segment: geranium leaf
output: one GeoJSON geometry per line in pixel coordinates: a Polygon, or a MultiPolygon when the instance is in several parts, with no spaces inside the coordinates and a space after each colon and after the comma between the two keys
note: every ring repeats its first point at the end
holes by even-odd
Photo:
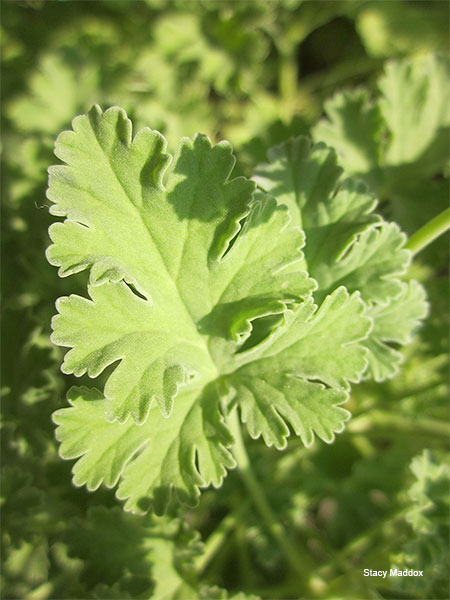
{"type": "Polygon", "coordinates": [[[86,485],[89,490],[96,490],[102,483],[111,488],[121,479],[117,497],[127,500],[125,508],[134,512],[144,512],[151,507],[159,514],[163,513],[174,489],[179,500],[189,504],[195,504],[199,494],[199,487],[212,484],[219,486],[227,470],[235,465],[234,460],[227,449],[234,441],[225,424],[218,408],[218,396],[207,388],[202,395],[186,388],[179,396],[176,410],[170,419],[165,419],[156,407],[145,424],[138,426],[130,419],[124,424],[107,422],[104,417],[106,400],[98,390],[81,387],[71,389],[68,398],[72,408],[55,411],[53,419],[58,424],[57,438],[61,443],[60,453],[63,458],[80,458],[73,469],[74,482],[77,486],[86,485]]]}
{"type": "Polygon", "coordinates": [[[367,374],[377,381],[381,381],[397,374],[399,365],[403,359],[402,354],[396,349],[394,345],[403,345],[410,342],[413,333],[428,313],[428,306],[424,289],[417,281],[412,280],[407,284],[403,282],[401,294],[397,297],[384,304],[372,305],[367,312],[374,322],[374,327],[368,338],[361,343],[369,350],[368,356],[369,364],[367,374]]]}
{"type": "Polygon", "coordinates": [[[202,545],[199,540],[199,535],[180,520],[167,517],[138,517],[125,513],[116,507],[111,509],[101,506],[91,507],[84,519],[75,519],[69,526],[67,533],[67,541],[71,554],[83,560],[87,567],[85,571],[88,576],[89,565],[95,564],[97,577],[102,583],[94,587],[93,598],[131,598],[135,596],[127,593],[133,581],[140,585],[145,595],[157,599],[196,598],[195,559],[202,553],[202,545]]]}
{"type": "Polygon", "coordinates": [[[381,95],[374,100],[369,99],[367,92],[362,90],[339,92],[325,103],[326,118],[319,121],[313,129],[314,140],[327,142],[335,148],[347,175],[359,175],[381,196],[390,196],[424,177],[438,173],[445,164],[448,154],[448,130],[450,123],[449,101],[450,95],[448,57],[429,54],[408,59],[388,61],[382,76],[377,80],[381,95]]]}
{"type": "Polygon", "coordinates": [[[227,470],[235,465],[231,450],[234,441],[227,424],[227,413],[237,407],[252,437],[262,436],[266,444],[284,447],[291,428],[308,447],[316,436],[330,443],[350,416],[343,408],[352,382],[358,382],[365,372],[378,380],[393,374],[385,365],[398,362],[398,352],[390,343],[405,343],[425,313],[423,291],[414,281],[408,287],[399,279],[409,265],[410,253],[403,249],[405,237],[396,224],[386,222],[373,212],[376,202],[363,183],[342,179],[335,152],[323,144],[312,145],[306,138],[294,139],[269,151],[269,164],[259,166],[255,179],[262,191],[244,178],[228,179],[235,160],[226,141],[214,146],[204,135],[182,140],[170,169],[165,140],[158,132],[144,128],[132,140],[131,125],[122,109],[114,108],[102,113],[97,106],[89,114],[75,119],[73,132],[64,132],[57,141],[57,154],[67,164],[50,169],[49,198],[55,203],[51,211],[67,219],[50,227],[53,243],[47,255],[63,276],[90,268],[89,299],[73,295],[57,301],[58,315],[53,318],[53,342],[70,348],[62,368],[65,373],[98,377],[110,364],[115,366],[102,392],[75,387],[68,398],[73,407],[55,412],[62,457],[79,459],[74,468],[74,483],[92,488],[118,485],[117,495],[129,510],[141,512],[151,508],[162,514],[174,491],[178,501],[195,504],[201,487],[221,484],[227,470]]]}
{"type": "Polygon", "coordinates": [[[236,392],[236,401],[241,409],[242,419],[247,425],[250,435],[255,438],[262,435],[267,444],[282,448],[286,445],[286,438],[289,434],[288,422],[306,446],[312,445],[315,434],[328,443],[334,440],[334,433],[341,431],[350,414],[339,406],[346,401],[350,381],[358,381],[366,366],[365,352],[358,342],[366,337],[371,327],[371,321],[363,317],[365,308],[357,292],[350,297],[342,286],[325,300],[319,310],[310,300],[294,311],[286,314],[286,324],[273,335],[262,351],[253,356],[253,360],[233,374],[230,381],[236,392]]]}
{"type": "Polygon", "coordinates": [[[417,282],[411,282],[408,289],[400,278],[406,271],[410,261],[410,253],[403,248],[406,237],[395,223],[389,223],[372,213],[377,203],[363,183],[349,179],[341,180],[335,151],[321,143],[312,145],[307,138],[301,137],[272,148],[268,154],[269,162],[256,168],[255,180],[261,188],[275,197],[279,203],[288,205],[294,222],[303,227],[306,238],[304,250],[305,267],[319,284],[314,296],[319,303],[338,286],[344,285],[349,292],[359,292],[368,309],[366,315],[374,321],[374,327],[364,344],[368,352],[369,365],[367,374],[380,381],[396,373],[402,355],[388,343],[404,344],[410,341],[411,333],[426,314],[424,290],[417,282]],[[385,337],[389,328],[393,338],[385,337]]]}
{"type": "Polygon", "coordinates": [[[122,360],[105,387],[109,419],[124,422],[130,413],[138,423],[144,423],[154,398],[166,416],[170,415],[178,388],[194,377],[200,388],[216,375],[216,361],[208,344],[209,335],[242,342],[251,329],[250,319],[285,310],[288,303],[308,295],[315,285],[304,272],[284,273],[283,268],[301,260],[302,233],[286,227],[290,217],[272,201],[262,197],[252,199],[254,184],[243,178],[228,180],[234,161],[229,144],[224,141],[213,147],[205,136],[182,140],[169,172],[164,172],[170,157],[164,153],[166,142],[158,132],[143,128],[132,141],[131,124],[122,109],[114,108],[102,113],[97,106],[90,113],[73,120],[74,131],[61,133],[56,145],[56,154],[68,164],[51,168],[48,196],[54,203],[51,213],[67,217],[66,222],[53,224],[49,232],[54,243],[47,251],[49,262],[60,267],[62,277],[90,267],[89,301],[75,296],[59,300],[59,314],[53,321],[55,343],[73,348],[67,355],[63,369],[67,373],[97,375],[113,362],[122,360]],[[221,317],[219,327],[215,318],[218,313],[221,317]],[[268,240],[264,246],[260,242],[262,236],[268,240]]]}
{"type": "Polygon", "coordinates": [[[408,251],[401,249],[407,239],[395,224],[382,222],[380,217],[372,212],[376,205],[376,201],[363,184],[350,180],[340,180],[341,169],[337,165],[336,152],[321,143],[312,145],[307,138],[300,137],[270,149],[268,155],[270,163],[259,166],[256,170],[255,180],[261,188],[275,197],[280,204],[286,204],[289,208],[295,223],[303,227],[306,237],[304,252],[307,270],[319,282],[316,297],[320,300],[340,285],[344,285],[351,291],[359,290],[365,302],[381,302],[400,293],[402,284],[395,278],[405,272],[410,259],[408,251]]]}

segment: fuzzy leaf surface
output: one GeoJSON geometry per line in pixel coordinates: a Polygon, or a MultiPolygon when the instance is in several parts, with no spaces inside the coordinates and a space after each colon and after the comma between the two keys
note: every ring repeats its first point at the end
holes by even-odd
{"type": "Polygon", "coordinates": [[[336,152],[322,143],[312,145],[307,138],[299,137],[271,149],[268,154],[269,163],[258,166],[254,178],[261,188],[275,197],[280,204],[288,204],[294,223],[303,227],[306,237],[304,252],[308,271],[318,282],[317,297],[321,299],[340,285],[344,285],[351,291],[359,290],[365,302],[381,302],[400,293],[402,287],[396,277],[404,272],[409,262],[409,253],[401,249],[406,239],[396,225],[383,222],[380,217],[372,212],[376,205],[376,201],[363,184],[350,179],[340,180],[342,169],[338,166],[336,152]]]}
{"type": "Polygon", "coordinates": [[[410,261],[410,253],[403,248],[407,237],[396,224],[384,221],[373,212],[376,202],[363,183],[350,179],[342,180],[335,151],[320,142],[312,146],[307,138],[300,137],[274,147],[268,153],[269,162],[258,167],[254,178],[260,188],[274,196],[280,204],[286,204],[289,208],[295,224],[302,226],[306,237],[304,250],[305,267],[318,283],[315,299],[320,302],[338,286],[345,286],[349,292],[358,291],[368,308],[367,315],[374,321],[374,328],[363,345],[368,349],[369,374],[378,381],[396,374],[401,354],[382,340],[403,344],[409,342],[411,333],[426,314],[424,291],[416,281],[407,288],[400,278],[405,273],[410,261]],[[395,339],[385,337],[389,319],[395,321],[391,334],[395,339]]]}
{"type": "Polygon", "coordinates": [[[267,445],[284,448],[289,431],[286,423],[290,424],[306,446],[311,446],[315,434],[328,443],[333,441],[334,433],[342,431],[350,413],[339,406],[346,401],[350,381],[358,381],[366,366],[365,352],[358,342],[366,337],[371,327],[370,321],[363,316],[364,306],[357,292],[350,296],[342,286],[326,299],[318,311],[311,299],[295,310],[286,313],[286,327],[275,334],[260,356],[237,371],[233,376],[231,382],[235,390],[243,421],[247,424],[250,435],[255,438],[262,435],[267,445]]]}
{"type": "MultiPolygon", "coordinates": [[[[94,110],[74,120],[74,131],[60,134],[56,153],[67,165],[51,168],[49,197],[54,203],[53,212],[67,218],[51,227],[52,244],[47,255],[63,276],[90,268],[89,298],[71,295],[57,301],[58,314],[53,320],[53,342],[70,348],[63,365],[63,372],[96,377],[109,365],[115,366],[102,391],[74,387],[68,398],[72,406],[54,414],[62,457],[79,460],[74,467],[74,484],[96,489],[99,485],[118,486],[117,496],[126,501],[125,508],[135,512],[165,510],[173,493],[179,501],[195,504],[201,487],[220,485],[227,470],[235,465],[230,449],[234,441],[226,422],[227,412],[237,403],[250,434],[282,449],[291,428],[309,446],[316,435],[329,443],[349,416],[340,406],[347,399],[350,382],[359,381],[367,365],[366,350],[360,343],[370,332],[371,320],[364,315],[365,307],[356,288],[350,295],[339,283],[320,304],[313,303],[311,294],[318,284],[306,273],[302,249],[306,236],[287,208],[260,191],[254,193],[254,184],[243,178],[228,180],[234,160],[227,142],[213,147],[205,136],[183,140],[167,173],[164,138],[157,132],[144,128],[131,140],[131,126],[122,109],[94,110]]],[[[349,182],[334,207],[324,214],[324,227],[346,231],[336,242],[335,252],[341,254],[362,227],[378,220],[369,213],[374,199],[349,182]]],[[[314,189],[319,168],[306,164],[305,177],[314,189]]],[[[313,208],[306,204],[304,214],[310,228],[319,226],[313,208]]]]}
{"type": "Polygon", "coordinates": [[[229,449],[234,441],[223,416],[220,400],[227,402],[235,396],[244,421],[253,437],[263,436],[267,444],[283,448],[289,435],[288,422],[306,445],[311,445],[315,435],[330,443],[350,414],[339,406],[346,401],[350,382],[359,380],[366,366],[365,349],[358,342],[365,338],[371,326],[370,320],[363,316],[364,306],[357,293],[351,296],[341,287],[318,308],[311,300],[305,301],[299,308],[285,312],[285,322],[272,333],[267,340],[245,352],[237,354],[236,369],[199,391],[194,383],[188,384],[178,396],[176,409],[168,420],[154,405],[146,422],[138,427],[131,418],[124,423],[106,421],[104,414],[107,401],[99,391],[73,387],[68,397],[71,407],[54,412],[61,457],[68,459],[79,458],[73,469],[74,483],[95,491],[102,483],[111,488],[119,482],[117,497],[126,501],[125,509],[141,513],[151,507],[159,514],[165,510],[173,491],[179,501],[195,505],[200,488],[212,484],[219,487],[228,469],[236,465],[229,449]]]}
{"type": "Polygon", "coordinates": [[[414,332],[428,313],[428,306],[424,289],[417,281],[413,280],[407,284],[403,282],[401,295],[384,304],[371,305],[367,314],[373,319],[374,327],[369,338],[362,343],[369,351],[369,365],[367,374],[377,381],[381,381],[394,376],[398,373],[398,368],[403,359],[402,354],[391,344],[404,345],[410,343],[414,332]]]}
{"type": "Polygon", "coordinates": [[[114,487],[122,476],[117,496],[126,500],[125,508],[134,512],[145,512],[150,506],[159,514],[163,513],[174,488],[179,501],[194,505],[199,495],[198,487],[212,484],[219,486],[228,468],[234,467],[234,460],[227,449],[233,440],[218,410],[217,400],[208,389],[199,401],[193,402],[197,394],[186,390],[180,395],[177,408],[170,419],[165,419],[156,407],[152,408],[150,417],[145,424],[138,426],[130,419],[124,424],[107,422],[104,417],[106,400],[98,390],[83,387],[70,389],[68,400],[72,407],[56,411],[53,418],[57,426],[57,438],[61,443],[60,454],[64,459],[80,458],[73,468],[73,480],[76,486],[86,485],[89,490],[95,490],[103,483],[108,487],[114,487]]]}
{"type": "Polygon", "coordinates": [[[251,330],[250,320],[263,315],[283,312],[288,303],[308,295],[315,285],[304,272],[286,273],[283,268],[301,259],[302,233],[287,226],[289,216],[264,197],[252,198],[254,184],[243,178],[228,180],[234,161],[229,144],[224,141],[213,147],[206,137],[198,136],[193,140],[183,139],[163,184],[163,175],[170,157],[164,153],[166,142],[158,132],[143,128],[132,141],[131,123],[121,109],[114,108],[102,113],[97,106],[90,113],[73,120],[73,131],[62,132],[56,144],[56,155],[67,164],[50,168],[48,198],[54,202],[50,212],[67,218],[64,222],[53,224],[49,231],[54,244],[47,251],[49,262],[58,266],[61,277],[90,268],[89,300],[74,296],[58,300],[59,313],[53,321],[53,342],[70,348],[63,366],[63,372],[96,377],[110,364],[121,361],[105,386],[108,419],[124,422],[130,413],[137,423],[143,423],[155,398],[164,415],[170,415],[179,388],[193,378],[202,386],[216,374],[222,348],[212,354],[208,345],[210,336],[242,342],[251,330]]]}

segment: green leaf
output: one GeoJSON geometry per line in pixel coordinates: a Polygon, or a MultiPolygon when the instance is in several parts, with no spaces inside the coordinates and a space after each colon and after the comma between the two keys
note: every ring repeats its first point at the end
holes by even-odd
{"type": "Polygon", "coordinates": [[[323,104],[327,119],[321,119],[313,129],[314,138],[319,141],[324,141],[338,151],[340,163],[344,166],[347,173],[354,175],[368,174],[379,165],[382,148],[381,144],[384,124],[378,104],[371,102],[365,88],[337,93],[323,104]]]}
{"type": "Polygon", "coordinates": [[[367,52],[373,56],[388,57],[405,54],[421,54],[432,51],[448,52],[448,29],[449,9],[446,3],[434,0],[423,3],[419,2],[407,3],[401,0],[391,0],[387,2],[366,2],[357,15],[356,24],[359,35],[366,48],[367,52]]]}
{"type": "Polygon", "coordinates": [[[275,197],[279,203],[288,205],[295,224],[303,227],[306,237],[304,252],[308,271],[318,282],[316,297],[320,300],[339,285],[344,285],[351,291],[359,290],[365,302],[382,302],[399,294],[401,290],[401,284],[396,278],[405,271],[410,259],[407,251],[401,249],[405,241],[405,237],[395,224],[381,222],[380,217],[372,213],[377,202],[363,184],[350,180],[340,181],[341,170],[337,165],[337,157],[334,151],[321,143],[312,146],[308,139],[300,137],[273,148],[268,153],[269,163],[257,166],[255,180],[261,188],[275,197]]]}
{"type": "Polygon", "coordinates": [[[52,53],[42,55],[38,67],[29,78],[29,88],[28,92],[10,101],[6,108],[8,116],[14,123],[18,131],[22,131],[28,134],[32,132],[52,135],[68,122],[71,118],[85,103],[89,104],[98,83],[97,74],[93,65],[79,66],[76,71],[60,55],[52,53]]]}
{"type": "Polygon", "coordinates": [[[234,441],[225,424],[218,408],[218,398],[210,387],[200,395],[187,387],[177,400],[177,408],[170,419],[165,419],[155,406],[145,424],[138,426],[130,419],[124,424],[107,422],[104,417],[106,400],[98,390],[83,388],[71,388],[67,399],[73,407],[56,411],[53,418],[58,427],[56,434],[61,444],[60,453],[63,458],[69,459],[81,457],[73,468],[75,486],[86,485],[89,490],[95,490],[103,483],[108,487],[114,487],[122,476],[117,496],[127,500],[125,508],[134,512],[144,512],[152,507],[158,515],[164,512],[174,488],[178,500],[192,505],[196,503],[199,493],[198,488],[212,484],[219,486],[228,469],[236,463],[227,449],[234,441]]]}
{"type": "Polygon", "coordinates": [[[410,261],[410,253],[402,248],[407,238],[395,223],[384,223],[379,227],[368,229],[359,235],[346,254],[330,266],[324,263],[318,264],[314,273],[322,290],[322,295],[337,285],[345,285],[351,291],[360,290],[363,298],[366,302],[383,302],[398,295],[401,291],[401,283],[397,276],[404,274],[410,261]]]}
{"type": "Polygon", "coordinates": [[[325,103],[326,119],[322,119],[313,129],[313,139],[331,144],[338,153],[340,161],[347,174],[360,176],[382,197],[405,193],[405,188],[412,187],[422,178],[439,173],[448,158],[448,129],[450,122],[450,106],[449,62],[447,57],[430,54],[405,60],[390,61],[386,65],[384,73],[377,81],[381,96],[371,101],[365,91],[340,92],[325,103]]]}
{"type": "Polygon", "coordinates": [[[65,222],[52,225],[49,232],[54,243],[47,251],[49,262],[60,267],[62,277],[90,267],[89,300],[73,296],[58,301],[59,314],[53,321],[55,343],[73,348],[67,355],[63,368],[66,373],[97,375],[117,360],[122,361],[107,382],[104,393],[110,401],[107,418],[124,422],[130,413],[138,423],[143,423],[155,398],[165,415],[170,415],[178,388],[194,378],[200,388],[215,377],[224,343],[217,342],[214,350],[208,347],[208,335],[243,341],[251,331],[250,320],[258,316],[285,311],[285,304],[308,295],[315,284],[302,272],[284,273],[285,265],[301,261],[302,233],[286,227],[289,216],[273,202],[261,197],[252,200],[253,184],[243,178],[228,180],[234,161],[229,144],[224,141],[213,147],[206,137],[198,136],[193,140],[183,139],[168,174],[164,172],[170,157],[164,153],[166,143],[161,134],[146,128],[131,139],[131,124],[122,109],[114,108],[103,113],[96,106],[90,113],[73,120],[74,131],[61,133],[56,145],[56,154],[68,164],[51,168],[48,196],[54,203],[51,213],[67,217],[65,222]],[[217,314],[221,315],[219,332],[215,323],[217,314]],[[263,247],[259,239],[266,237],[268,241],[263,247]]]}
{"type": "Polygon", "coordinates": [[[389,343],[404,344],[409,342],[411,333],[427,313],[423,288],[413,281],[408,288],[399,277],[405,274],[410,261],[410,253],[403,248],[406,238],[395,223],[385,222],[372,213],[376,202],[363,184],[349,179],[342,181],[335,151],[321,143],[313,145],[305,138],[300,137],[274,147],[268,153],[269,163],[257,166],[255,180],[261,188],[289,207],[294,223],[303,227],[306,237],[304,251],[306,268],[319,284],[314,298],[319,302],[339,286],[345,286],[349,292],[358,292],[368,307],[367,315],[374,321],[374,329],[363,344],[368,351],[369,366],[367,374],[379,381],[395,375],[402,355],[389,343]],[[386,332],[391,326],[391,334],[386,332]]]}
{"type": "MultiPolygon", "coordinates": [[[[308,138],[301,136],[270,148],[267,154],[269,162],[256,167],[253,178],[260,188],[274,196],[279,204],[285,204],[289,209],[294,225],[301,227],[308,227],[308,220],[314,222],[319,216],[316,207],[317,203],[326,201],[336,188],[338,180],[342,170],[337,164],[337,157],[335,152],[323,144],[317,144],[313,148],[308,138]]],[[[363,210],[363,214],[370,211],[371,201],[367,207],[363,210]]]]}
{"type": "Polygon", "coordinates": [[[426,448],[421,454],[413,458],[410,467],[415,479],[407,493],[409,503],[405,516],[410,534],[397,553],[390,556],[392,566],[402,570],[406,569],[423,570],[427,577],[417,578],[419,584],[412,584],[412,578],[404,577],[395,578],[395,589],[408,594],[417,594],[419,589],[422,597],[446,597],[448,585],[448,548],[449,526],[448,522],[450,470],[446,454],[442,457],[426,448]]]}
{"type": "Polygon", "coordinates": [[[93,597],[98,598],[136,597],[132,587],[138,585],[145,590],[146,597],[158,599],[191,599],[197,597],[195,581],[194,560],[203,551],[199,536],[178,519],[150,517],[136,517],[125,513],[117,508],[110,509],[101,506],[91,508],[85,519],[78,519],[68,528],[67,539],[71,554],[84,559],[86,567],[82,576],[86,581],[89,590],[91,581],[102,581],[93,590],[93,597]],[[103,592],[111,595],[99,596],[103,584],[103,592]],[[95,564],[95,574],[90,571],[95,564]],[[123,596],[116,595],[120,590],[123,596]],[[105,586],[111,586],[111,591],[105,586]]]}
{"type": "Polygon", "coordinates": [[[267,54],[267,40],[255,23],[259,21],[258,12],[264,12],[265,6],[247,7],[246,2],[235,6],[231,12],[223,3],[204,3],[199,7],[194,4],[184,6],[182,10],[164,15],[155,23],[155,41],[158,53],[163,55],[171,67],[176,64],[181,72],[184,65],[194,68],[197,82],[205,82],[222,94],[229,96],[235,88],[254,89],[259,82],[263,61],[267,54]]]}
{"type": "Polygon", "coordinates": [[[357,292],[350,297],[342,286],[326,299],[318,311],[312,301],[306,302],[296,310],[285,314],[286,326],[274,334],[262,352],[249,364],[244,366],[233,375],[231,380],[236,393],[236,401],[241,409],[242,421],[246,423],[251,437],[256,438],[262,435],[267,445],[282,448],[286,446],[286,438],[289,434],[288,422],[306,446],[311,446],[315,434],[328,443],[333,441],[335,432],[341,432],[350,414],[339,406],[346,401],[350,381],[358,381],[366,366],[365,354],[361,346],[356,343],[365,338],[371,326],[370,320],[362,318],[364,307],[357,292]]]}
{"type": "Polygon", "coordinates": [[[367,313],[373,320],[374,326],[367,340],[363,340],[363,344],[369,351],[368,357],[369,363],[367,374],[377,381],[382,381],[397,374],[399,365],[403,360],[402,354],[396,349],[395,345],[404,345],[410,343],[414,332],[428,313],[425,290],[417,281],[412,280],[407,284],[402,284],[402,291],[400,295],[384,304],[371,305],[367,313]]]}
{"type": "Polygon", "coordinates": [[[102,483],[112,488],[120,480],[117,497],[127,500],[125,508],[138,513],[151,507],[159,514],[166,509],[173,488],[179,501],[194,504],[202,487],[212,484],[219,487],[226,473],[235,463],[228,449],[234,443],[219,409],[219,398],[227,399],[229,389],[235,393],[251,435],[257,437],[262,434],[267,444],[284,448],[289,431],[285,422],[290,423],[306,445],[311,445],[315,434],[328,442],[332,441],[334,432],[341,431],[349,413],[338,406],[347,400],[349,381],[358,381],[366,366],[364,350],[357,342],[366,336],[371,325],[370,320],[362,316],[365,307],[356,294],[350,296],[342,287],[324,301],[320,310],[309,300],[298,309],[285,314],[285,322],[264,342],[236,356],[236,371],[223,378],[222,384],[210,384],[200,392],[190,383],[177,398],[177,406],[170,419],[165,419],[155,406],[145,424],[137,427],[131,419],[124,424],[107,422],[104,417],[106,401],[99,391],[74,387],[68,397],[72,408],[55,411],[54,420],[58,425],[57,438],[61,443],[61,457],[68,459],[81,457],[73,469],[75,484],[94,490],[102,483]]]}
{"type": "MultiPolygon", "coordinates": [[[[366,366],[364,349],[358,342],[367,335],[371,326],[358,292],[351,295],[343,288],[336,289],[318,308],[310,297],[316,284],[304,270],[304,233],[292,223],[287,208],[261,192],[253,193],[253,184],[242,178],[228,181],[233,159],[227,142],[213,147],[204,136],[182,141],[170,170],[165,174],[164,140],[160,134],[145,128],[131,141],[130,123],[119,108],[103,113],[98,108],[74,121],[74,131],[61,134],[56,150],[68,165],[51,168],[49,197],[55,204],[52,211],[68,218],[50,228],[54,244],[47,253],[52,263],[59,265],[63,275],[90,267],[89,300],[75,295],[57,301],[59,313],[53,320],[53,342],[70,347],[63,366],[64,372],[95,377],[109,365],[121,361],[106,382],[104,392],[75,387],[68,396],[72,407],[54,414],[62,458],[79,458],[74,468],[74,483],[94,490],[103,483],[111,488],[120,481],[117,496],[126,500],[126,509],[138,512],[150,508],[163,513],[174,489],[177,499],[193,505],[202,486],[219,485],[234,461],[229,450],[234,441],[223,418],[234,405],[234,395],[253,436],[263,435],[268,444],[284,447],[289,423],[308,446],[316,435],[329,442],[349,415],[338,406],[346,400],[350,382],[359,380],[366,366]],[[266,386],[280,389],[268,396],[266,386]],[[243,387],[253,387],[251,400],[243,387]]],[[[352,240],[361,227],[378,220],[369,214],[374,200],[348,183],[325,221],[334,227],[348,210],[354,216],[343,226],[352,240]]],[[[339,239],[339,253],[349,243],[339,239]]],[[[305,211],[313,224],[313,211],[305,211]]]]}
{"type": "Polygon", "coordinates": [[[449,499],[446,491],[450,477],[450,469],[448,464],[437,460],[431,451],[425,449],[422,454],[414,458],[411,463],[410,468],[416,480],[407,492],[413,505],[407,515],[407,519],[417,533],[434,534],[439,523],[448,524],[444,515],[449,504],[449,499]]]}
{"type": "Polygon", "coordinates": [[[380,108],[384,119],[392,137],[386,153],[386,164],[399,165],[417,160],[430,145],[441,129],[450,125],[450,96],[449,59],[432,54],[418,57],[411,61],[388,62],[384,74],[378,83],[382,96],[380,100],[380,108]]]}

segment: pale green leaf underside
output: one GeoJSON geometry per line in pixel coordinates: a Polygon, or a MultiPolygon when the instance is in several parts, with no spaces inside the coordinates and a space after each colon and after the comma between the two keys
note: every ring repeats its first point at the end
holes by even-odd
{"type": "Polygon", "coordinates": [[[304,236],[298,229],[288,227],[289,216],[286,210],[261,194],[252,197],[254,184],[243,178],[228,180],[234,161],[229,144],[224,141],[213,147],[206,137],[198,136],[193,140],[183,139],[163,184],[163,174],[170,157],[164,153],[166,142],[158,132],[143,128],[131,139],[131,124],[122,109],[114,108],[102,113],[97,106],[90,113],[74,119],[73,130],[62,133],[56,142],[56,153],[67,165],[50,168],[48,198],[54,202],[51,213],[67,217],[66,221],[52,225],[49,232],[54,244],[47,251],[49,262],[60,267],[62,277],[90,267],[89,301],[74,296],[58,301],[59,314],[53,321],[54,343],[73,348],[67,355],[63,368],[66,373],[97,375],[113,362],[121,361],[105,386],[105,396],[110,402],[107,410],[108,418],[124,421],[130,413],[138,424],[144,422],[154,399],[165,415],[170,415],[178,388],[194,378],[200,388],[216,376],[222,361],[229,360],[237,343],[243,343],[251,331],[250,319],[286,310],[286,305],[308,295],[316,284],[293,265],[301,263],[304,236]],[[126,283],[131,284],[144,298],[138,297],[126,283]]]}

